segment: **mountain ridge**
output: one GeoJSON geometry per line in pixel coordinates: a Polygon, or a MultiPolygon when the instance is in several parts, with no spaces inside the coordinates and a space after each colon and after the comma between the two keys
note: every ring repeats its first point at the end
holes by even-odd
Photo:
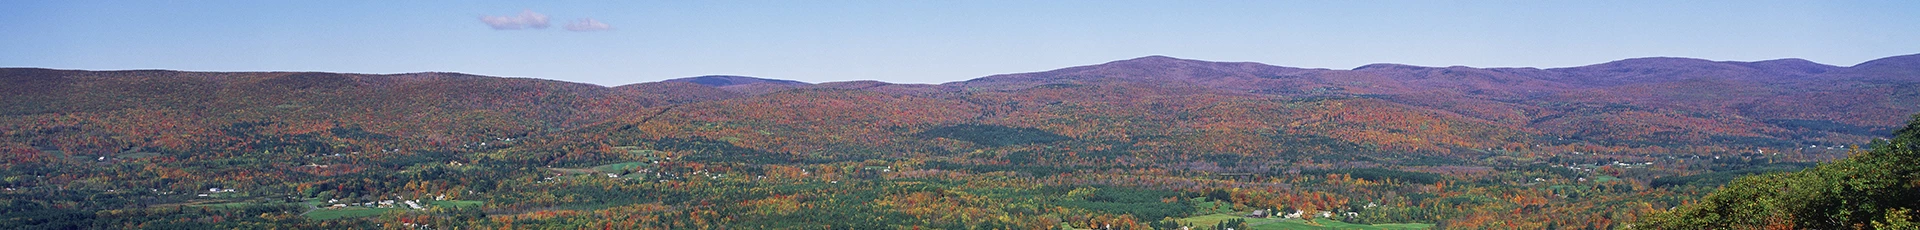
{"type": "MultiPolygon", "coordinates": [[[[1464,68],[1494,70],[1517,69],[1546,70],[1560,70],[1586,68],[1599,68],[1629,66],[1638,67],[1684,65],[1729,67],[1729,65],[1758,69],[1798,69],[1815,74],[1838,69],[1863,68],[1882,68],[1909,69],[1920,66],[1920,53],[1885,57],[1867,61],[1851,66],[1834,66],[1797,58],[1784,58],[1755,61],[1715,61],[1706,59],[1683,57],[1652,57],[1630,58],[1580,66],[1551,68],[1529,67],[1483,67],[1461,66],[1436,67],[1391,63],[1376,63],[1359,66],[1344,71],[1354,71],[1389,68],[1394,69],[1429,69],[1464,68]]],[[[1134,58],[1111,61],[1099,64],[1076,66],[1037,72],[998,74],[971,79],[939,83],[934,85],[961,83],[999,76],[1028,74],[1117,65],[1131,68],[1150,67],[1158,68],[1201,65],[1257,66],[1299,70],[1320,70],[1343,71],[1331,69],[1280,66],[1257,62],[1221,62],[1193,59],[1186,59],[1163,55],[1150,55],[1134,58]]],[[[454,72],[440,72],[436,71],[380,74],[303,71],[190,71],[158,69],[93,70],[29,67],[0,67],[12,71],[72,72],[165,73],[171,72],[186,73],[225,73],[229,74],[252,73],[324,73],[369,76],[394,76],[428,74],[444,74],[487,77],[491,76],[454,72]]],[[[720,87],[749,84],[764,83],[787,85],[814,85],[814,83],[783,79],[732,75],[702,75],[662,80],[655,82],[692,82],[713,87],[720,87]]],[[[500,78],[515,78],[546,79],[530,77],[495,77],[500,78]]],[[[864,82],[877,80],[852,80],[848,82],[864,82]]],[[[625,85],[647,83],[652,82],[638,82],[625,85]]],[[[618,87],[622,85],[603,87],[618,87]]]]}
{"type": "MultiPolygon", "coordinates": [[[[1322,98],[1370,98],[1430,111],[1461,115],[1463,119],[1560,136],[1581,135],[1583,127],[1601,124],[1658,127],[1710,126],[1742,135],[1803,139],[1811,132],[1798,127],[1763,124],[1770,121],[1817,120],[1866,127],[1890,126],[1917,109],[1900,105],[1920,104],[1920,94],[1901,91],[1920,84],[1920,79],[1906,72],[1920,68],[1920,54],[1878,59],[1850,67],[1829,66],[1798,59],[1735,62],[1663,57],[1629,59],[1585,66],[1547,69],[1521,68],[1425,67],[1395,64],[1373,64],[1346,70],[1292,68],[1251,62],[1214,62],[1156,55],[1038,72],[1003,74],[934,85],[859,81],[820,83],[726,75],[701,76],[611,87],[534,78],[506,78],[457,73],[348,74],[315,72],[198,72],[155,70],[96,71],[25,68],[0,68],[0,81],[13,83],[3,87],[13,114],[95,110],[149,106],[190,106],[215,111],[244,108],[226,97],[272,96],[274,103],[300,102],[302,97],[341,98],[385,98],[389,100],[459,100],[476,108],[505,108],[473,103],[490,101],[502,105],[540,105],[554,101],[512,99],[499,92],[518,92],[541,96],[560,91],[588,104],[556,104],[545,107],[542,120],[575,115],[560,127],[577,127],[651,107],[738,99],[797,89],[829,89],[874,91],[893,95],[955,99],[986,90],[1022,95],[1059,89],[1033,90],[1038,87],[1112,86],[1105,89],[1128,89],[1184,95],[1213,95],[1296,100],[1322,98]],[[97,103],[132,98],[144,104],[97,103]],[[1591,110],[1592,104],[1626,109],[1622,110],[1591,110]],[[190,94],[194,90],[211,90],[219,94],[190,94]],[[113,94],[74,93],[105,90],[113,94]]],[[[1625,134],[1607,134],[1618,140],[1651,138],[1625,134]]]]}

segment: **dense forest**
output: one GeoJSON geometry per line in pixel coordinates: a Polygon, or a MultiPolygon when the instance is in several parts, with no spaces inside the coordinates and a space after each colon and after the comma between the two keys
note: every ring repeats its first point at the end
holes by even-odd
{"type": "Polygon", "coordinates": [[[1151,57],[1037,73],[1001,75],[935,86],[867,82],[809,83],[721,76],[607,87],[554,81],[438,73],[383,75],[278,72],[232,73],[0,69],[0,229],[1072,229],[1582,229],[1911,228],[1917,196],[1913,145],[1920,116],[1901,127],[1905,117],[1920,111],[1920,79],[1894,64],[1783,70],[1761,63],[1644,59],[1563,69],[1369,66],[1353,70],[1304,69],[1151,57]]]}

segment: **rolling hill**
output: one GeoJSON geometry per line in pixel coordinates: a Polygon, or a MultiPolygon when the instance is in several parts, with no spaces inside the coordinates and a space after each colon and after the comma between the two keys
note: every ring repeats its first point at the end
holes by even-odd
{"type": "Polygon", "coordinates": [[[1841,67],[1794,59],[1742,62],[1656,57],[1563,68],[1481,68],[1371,64],[1348,70],[1296,68],[1246,62],[1216,62],[1153,56],[1038,72],[996,75],[945,84],[901,84],[873,81],[811,83],[739,76],[703,76],[609,87],[549,80],[446,73],[366,74],[303,72],[193,72],[158,70],[98,71],[0,68],[0,150],[4,209],[51,216],[12,216],[17,224],[52,218],[96,218],[104,226],[138,223],[218,224],[117,212],[179,214],[204,203],[255,203],[283,209],[319,209],[298,199],[374,201],[387,197],[451,196],[477,208],[419,214],[367,214],[389,219],[274,220],[272,212],[234,216],[253,227],[281,224],[362,224],[465,216],[461,223],[510,224],[516,219],[623,220],[614,213],[652,213],[654,220],[733,219],[746,228],[813,222],[792,212],[802,205],[819,205],[867,227],[1021,225],[1153,222],[1205,210],[1249,211],[1217,205],[1355,212],[1345,223],[1437,222],[1442,226],[1495,226],[1490,216],[1527,210],[1555,214],[1518,218],[1505,223],[1600,225],[1681,203],[1715,186],[1710,179],[1750,172],[1790,170],[1845,156],[1850,147],[1888,136],[1920,107],[1920,55],[1905,55],[1841,67]],[[954,207],[999,218],[941,216],[924,206],[954,207]],[[218,188],[239,188],[244,195],[184,195],[218,188]],[[925,220],[905,225],[881,220],[925,220]]]}

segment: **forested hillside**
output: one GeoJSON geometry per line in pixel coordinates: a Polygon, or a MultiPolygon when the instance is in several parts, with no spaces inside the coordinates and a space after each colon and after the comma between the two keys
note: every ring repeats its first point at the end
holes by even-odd
{"type": "MultiPolygon", "coordinates": [[[[1912,135],[1864,145],[1892,135],[1920,106],[1920,55],[1907,55],[1842,68],[1794,59],[1753,62],[1722,62],[1677,58],[1645,58],[1555,69],[1440,67],[1376,64],[1345,71],[1148,57],[1034,73],[1008,74],[937,85],[899,84],[870,81],[814,83],[735,76],[706,76],[612,87],[546,80],[435,73],[381,75],[293,72],[86,71],[0,68],[0,188],[0,228],[465,228],[752,229],[910,229],[1195,228],[1284,229],[1312,227],[1558,229],[1692,226],[1694,220],[1751,216],[1741,226],[1849,227],[1891,223],[1913,207],[1809,207],[1776,203],[1730,215],[1726,203],[1749,199],[1769,180],[1814,181],[1887,164],[1912,135]],[[1839,222],[1802,221],[1777,214],[1828,208],[1869,211],[1841,214],[1839,222]],[[1258,212],[1275,218],[1245,217],[1258,212]]],[[[1869,183],[1898,188],[1901,173],[1867,170],[1897,178],[1869,183]]]]}
{"type": "Polygon", "coordinates": [[[1645,227],[1663,229],[1880,229],[1911,229],[1920,228],[1916,222],[1914,210],[1920,207],[1920,154],[1915,143],[1920,140],[1920,115],[1916,115],[1913,120],[1890,140],[1875,140],[1867,150],[1853,149],[1848,157],[1797,172],[1768,174],[1743,177],[1708,195],[1699,202],[1679,207],[1670,212],[1659,213],[1645,223],[1645,227]]]}

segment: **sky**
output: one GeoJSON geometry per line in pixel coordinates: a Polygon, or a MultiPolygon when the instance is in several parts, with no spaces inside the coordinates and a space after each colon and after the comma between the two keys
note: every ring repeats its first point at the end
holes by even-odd
{"type": "Polygon", "coordinates": [[[312,71],[358,73],[457,72],[492,76],[541,78],[613,86],[703,75],[737,75],[816,82],[876,80],[898,83],[943,83],[999,74],[1043,71],[1155,55],[1210,61],[1256,62],[1289,67],[1348,69],[1377,62],[1429,66],[1514,67],[1573,67],[1635,57],[1685,57],[1734,62],[1800,58],[1831,65],[1849,66],[1877,58],[1920,53],[1920,1],[1122,1],[564,1],[23,1],[0,5],[0,66],[95,70],[160,69],[199,71],[312,71]]]}

